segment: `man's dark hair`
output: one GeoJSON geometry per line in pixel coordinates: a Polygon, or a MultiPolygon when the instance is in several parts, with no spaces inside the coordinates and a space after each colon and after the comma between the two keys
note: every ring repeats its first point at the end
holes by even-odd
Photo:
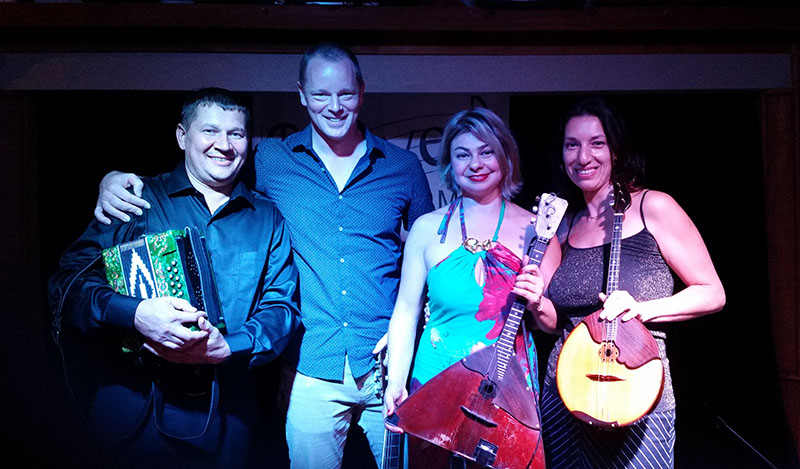
{"type": "Polygon", "coordinates": [[[357,81],[360,87],[364,85],[362,74],[358,60],[354,53],[346,46],[333,42],[323,42],[312,47],[305,52],[301,60],[299,72],[299,84],[305,85],[306,73],[309,62],[316,57],[322,58],[328,61],[335,62],[346,59],[350,61],[353,65],[357,81]]]}
{"type": "Polygon", "coordinates": [[[245,117],[245,127],[249,136],[250,122],[250,115],[249,106],[245,98],[235,93],[225,89],[210,87],[196,90],[190,93],[185,99],[181,113],[181,123],[184,128],[188,129],[191,123],[196,119],[199,107],[216,105],[227,111],[236,110],[241,111],[245,117]]]}

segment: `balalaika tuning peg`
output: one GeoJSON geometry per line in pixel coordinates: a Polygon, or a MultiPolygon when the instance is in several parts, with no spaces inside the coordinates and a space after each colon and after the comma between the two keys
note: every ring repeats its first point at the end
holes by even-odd
{"type": "Polygon", "coordinates": [[[539,209],[538,205],[534,206],[533,206],[531,211],[533,212],[531,213],[538,214],[539,209]]]}

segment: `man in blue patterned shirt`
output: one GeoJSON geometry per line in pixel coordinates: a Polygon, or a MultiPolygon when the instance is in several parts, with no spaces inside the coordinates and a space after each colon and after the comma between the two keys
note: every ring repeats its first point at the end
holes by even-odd
{"type": "MultiPolygon", "coordinates": [[[[287,349],[282,388],[288,401],[286,435],[293,468],[340,468],[350,422],[357,422],[365,432],[376,460],[380,461],[383,433],[382,402],[376,397],[372,357],[382,346],[377,345],[386,332],[400,281],[401,225],[408,227],[417,217],[434,209],[424,171],[415,155],[379,138],[358,124],[357,119],[363,99],[364,83],[356,56],[348,49],[335,43],[323,43],[308,50],[302,58],[298,86],[300,99],[310,115],[311,124],[282,141],[268,138],[259,144],[255,158],[256,188],[276,204],[288,223],[300,279],[301,317],[306,330],[290,354],[287,349]]],[[[121,187],[129,185],[132,175],[116,174],[117,188],[100,195],[96,216],[115,210],[114,190],[127,201],[142,206],[121,187]]],[[[110,186],[108,175],[101,187],[110,186]]]]}

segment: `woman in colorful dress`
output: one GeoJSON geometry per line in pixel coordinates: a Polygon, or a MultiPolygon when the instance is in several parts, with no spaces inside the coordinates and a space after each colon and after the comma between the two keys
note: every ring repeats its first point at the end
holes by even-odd
{"type": "Polygon", "coordinates": [[[681,321],[719,311],[725,303],[725,293],[702,238],[687,214],[668,194],[643,188],[643,159],[630,149],[625,124],[614,107],[602,98],[592,98],[582,102],[569,111],[565,118],[561,166],[574,194],[563,194],[570,201],[570,210],[558,232],[562,248],[561,264],[553,275],[542,310],[556,309],[561,336],[548,360],[541,405],[546,456],[549,468],[602,468],[674,467],[675,404],[665,346],[666,335],[658,323],[681,321]],[[564,405],[556,385],[557,362],[562,345],[569,333],[586,316],[603,308],[602,318],[640,319],[655,338],[666,371],[663,392],[653,411],[630,426],[607,430],[586,424],[571,415],[564,405]],[[631,204],[624,215],[619,270],[619,289],[607,297],[604,292],[613,214],[609,202],[613,194],[612,183],[624,186],[630,192],[631,204]],[[673,294],[673,272],[686,287],[673,294]]]}
{"type": "MultiPolygon", "coordinates": [[[[444,129],[439,166],[447,186],[461,194],[451,204],[421,217],[414,223],[405,246],[400,290],[389,328],[388,341],[388,382],[384,403],[387,416],[411,393],[458,360],[498,339],[516,295],[525,297],[530,314],[525,315],[528,325],[549,331],[555,328],[555,313],[541,313],[539,305],[547,273],[558,264],[560,248],[557,244],[548,248],[540,268],[523,262],[524,252],[533,232],[532,213],[508,200],[522,187],[517,146],[507,127],[499,117],[487,109],[477,108],[454,115],[444,129]],[[426,300],[430,317],[421,336],[415,357],[414,346],[418,323],[426,300]],[[409,391],[405,388],[413,357],[414,362],[409,391]]],[[[536,350],[530,335],[521,328],[516,338],[516,356],[529,381],[531,398],[538,401],[536,350]]],[[[412,438],[409,444],[411,466],[434,467],[447,463],[447,453],[436,447],[412,438]]]]}

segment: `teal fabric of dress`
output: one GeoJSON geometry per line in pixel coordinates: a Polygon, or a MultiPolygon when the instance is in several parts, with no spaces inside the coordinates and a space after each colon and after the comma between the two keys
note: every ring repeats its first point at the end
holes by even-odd
{"type": "MultiPolygon", "coordinates": [[[[511,290],[522,265],[521,259],[512,251],[497,241],[497,234],[502,223],[502,210],[491,248],[472,252],[462,244],[430,270],[427,280],[430,318],[421,336],[416,355],[410,389],[412,393],[422,385],[449,366],[478,349],[496,342],[499,337],[515,298],[511,290]],[[481,286],[476,279],[476,268],[482,268],[484,281],[481,286]]],[[[537,374],[536,351],[531,334],[524,341],[521,327],[516,336],[516,357],[525,372],[537,402],[539,394],[537,374]]],[[[444,242],[450,218],[460,200],[455,200],[445,216],[440,231],[444,242]]],[[[462,210],[461,214],[462,238],[467,239],[462,210]]]]}

